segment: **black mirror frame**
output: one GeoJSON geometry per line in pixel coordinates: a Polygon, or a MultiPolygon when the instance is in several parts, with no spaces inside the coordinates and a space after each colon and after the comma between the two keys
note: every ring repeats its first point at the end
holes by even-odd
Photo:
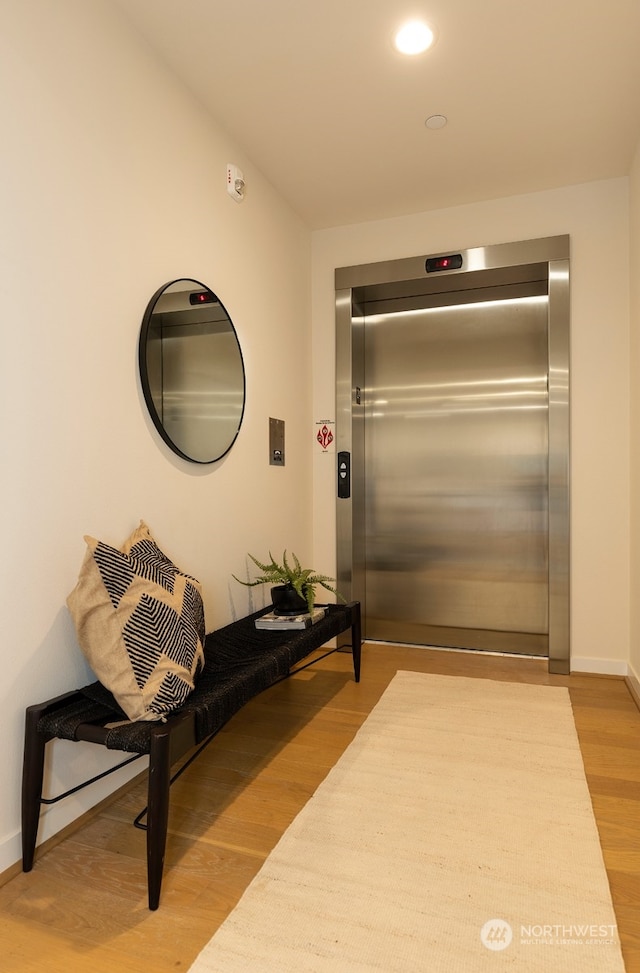
{"type": "Polygon", "coordinates": [[[210,465],[220,460],[229,452],[236,441],[242,425],[246,404],[246,373],[242,351],[234,324],[225,306],[208,286],[193,278],[179,277],[166,282],[153,295],[148,304],[143,317],[138,344],[138,366],[142,390],[147,408],[156,430],[167,446],[176,454],[188,462],[203,465],[210,465]],[[225,313],[236,341],[242,373],[242,408],[236,430],[231,440],[223,451],[212,459],[200,460],[186,454],[174,441],[166,431],[154,403],[148,375],[147,358],[147,344],[149,331],[156,303],[168,288],[181,281],[189,281],[198,288],[209,293],[225,313]]]}

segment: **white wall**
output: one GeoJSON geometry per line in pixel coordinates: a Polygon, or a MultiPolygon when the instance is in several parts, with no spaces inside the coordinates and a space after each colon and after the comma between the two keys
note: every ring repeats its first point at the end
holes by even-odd
{"type": "MultiPolygon", "coordinates": [[[[314,415],[334,411],[334,294],[333,271],[337,267],[562,234],[571,236],[571,370],[572,636],[572,669],[625,673],[629,655],[629,540],[630,518],[629,464],[629,378],[628,179],[622,178],[546,192],[321,231],[313,234],[313,286],[314,415]]],[[[316,556],[335,567],[334,457],[316,456],[314,465],[316,556]]]]}
{"type": "MultiPolygon", "coordinates": [[[[85,532],[119,545],[143,517],[170,556],[204,583],[207,629],[212,629],[265,600],[259,590],[241,588],[229,575],[244,571],[246,551],[261,555],[287,547],[307,559],[311,551],[310,235],[258,172],[143,45],[111,6],[99,0],[4,0],[0,40],[0,152],[1,427],[3,462],[2,511],[2,747],[0,751],[0,871],[19,859],[19,800],[24,708],[92,679],[78,649],[64,600],[78,577],[85,532]],[[181,275],[197,278],[215,289],[234,318],[246,363],[248,398],[243,430],[229,455],[213,466],[195,466],[176,458],[158,438],[145,411],[137,376],[137,339],[144,307],[158,286],[181,275]],[[268,466],[268,416],[286,420],[287,466],[283,469],[268,466]],[[239,163],[247,181],[247,199],[238,205],[225,192],[226,162],[239,163]]],[[[99,769],[111,760],[86,745],[57,743],[51,773],[53,786],[73,785],[89,767],[99,769]]],[[[119,778],[85,792],[48,813],[40,836],[46,837],[123,780],[119,778]]]]}

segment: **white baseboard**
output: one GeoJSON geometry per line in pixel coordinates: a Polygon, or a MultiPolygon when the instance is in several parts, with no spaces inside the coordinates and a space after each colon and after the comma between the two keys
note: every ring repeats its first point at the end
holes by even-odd
{"type": "Polygon", "coordinates": [[[625,681],[634,700],[640,710],[640,678],[631,665],[629,663],[627,676],[625,681]]]}
{"type": "Polygon", "coordinates": [[[570,661],[570,666],[571,672],[580,672],[605,675],[612,675],[626,677],[628,673],[628,664],[625,660],[615,659],[602,659],[587,657],[572,657],[570,661]]]}

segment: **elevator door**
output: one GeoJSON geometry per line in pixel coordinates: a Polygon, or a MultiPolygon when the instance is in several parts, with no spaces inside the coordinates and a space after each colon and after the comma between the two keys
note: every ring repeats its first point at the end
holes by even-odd
{"type": "Polygon", "coordinates": [[[430,298],[408,301],[380,301],[363,306],[365,397],[364,407],[366,635],[367,639],[548,655],[548,302],[546,283],[505,286],[438,299],[439,306],[423,306],[430,298]]]}

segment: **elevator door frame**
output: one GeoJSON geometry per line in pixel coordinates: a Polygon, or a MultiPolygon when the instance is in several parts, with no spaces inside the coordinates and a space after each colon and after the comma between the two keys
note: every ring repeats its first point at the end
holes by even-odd
{"type": "Polygon", "coordinates": [[[337,496],[337,587],[348,598],[360,601],[366,621],[365,493],[364,488],[365,465],[364,322],[361,307],[366,300],[452,293],[472,287],[548,277],[548,365],[549,389],[548,436],[549,672],[567,674],[570,668],[569,378],[569,343],[570,321],[569,288],[569,235],[456,251],[463,258],[460,269],[426,273],[426,260],[449,255],[441,253],[336,269],[335,276],[336,306],[336,449],[350,455],[350,496],[337,496]]]}

